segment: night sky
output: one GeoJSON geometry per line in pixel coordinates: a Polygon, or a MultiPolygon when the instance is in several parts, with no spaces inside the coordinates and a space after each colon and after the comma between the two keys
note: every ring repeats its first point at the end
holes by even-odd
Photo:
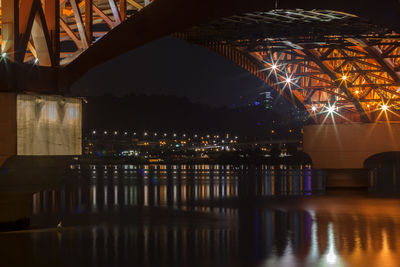
{"type": "Polygon", "coordinates": [[[225,58],[204,48],[170,37],[166,37],[148,44],[105,63],[92,69],[73,85],[72,92],[81,95],[96,95],[111,94],[120,96],[131,93],[144,94],[164,94],[189,97],[192,101],[214,106],[226,106],[243,105],[253,102],[261,91],[265,89],[265,84],[260,80],[225,58]]]}

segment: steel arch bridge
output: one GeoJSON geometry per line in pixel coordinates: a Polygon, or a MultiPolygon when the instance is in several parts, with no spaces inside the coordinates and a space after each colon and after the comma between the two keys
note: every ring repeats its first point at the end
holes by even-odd
{"type": "Polygon", "coordinates": [[[204,46],[228,58],[264,81],[301,108],[305,108],[316,123],[325,123],[355,121],[361,122],[400,121],[400,42],[399,5],[397,1],[384,0],[377,6],[376,1],[351,1],[273,0],[269,1],[255,0],[244,1],[232,0],[194,0],[190,1],[178,0],[104,0],[1,0],[1,42],[0,87],[2,91],[28,91],[52,93],[66,93],[70,84],[91,68],[107,60],[160,37],[172,34],[181,39],[204,46]]]}

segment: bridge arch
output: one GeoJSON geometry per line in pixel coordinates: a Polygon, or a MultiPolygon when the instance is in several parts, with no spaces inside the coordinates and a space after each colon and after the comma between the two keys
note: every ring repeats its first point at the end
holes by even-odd
{"type": "MultiPolygon", "coordinates": [[[[69,86],[91,68],[121,54],[164,36],[176,33],[182,38],[208,47],[226,56],[265,81],[296,104],[307,109],[316,123],[356,121],[366,122],[384,120],[397,120],[397,112],[380,112],[380,108],[389,106],[397,110],[397,99],[400,95],[397,89],[400,85],[399,62],[399,36],[392,31],[400,32],[400,4],[393,0],[382,0],[377,7],[376,1],[349,1],[277,0],[273,1],[253,0],[246,1],[232,0],[213,1],[209,0],[156,0],[143,8],[138,1],[126,0],[137,9],[128,19],[127,10],[123,6],[126,1],[120,1],[120,7],[112,1],[101,0],[97,5],[87,5],[93,1],[68,0],[69,10],[75,18],[73,26],[64,16],[59,22],[50,20],[46,8],[41,15],[38,0],[31,0],[32,7],[21,5],[24,12],[38,12],[41,24],[48,24],[41,33],[44,37],[47,50],[57,50],[57,40],[51,37],[53,24],[60,23],[64,34],[62,38],[70,38],[81,50],[75,53],[74,60],[61,67],[26,66],[17,62],[0,63],[1,75],[13,82],[0,85],[4,88],[17,88],[21,90],[67,92],[69,86]],[[98,19],[112,29],[95,42],[91,40],[94,32],[89,29],[88,16],[94,10],[98,19]],[[280,58],[284,58],[283,75],[265,74],[280,58]],[[333,117],[329,109],[340,107],[342,116],[333,117]],[[319,32],[319,38],[296,40],[300,35],[309,36],[319,32]],[[245,31],[238,32],[231,26],[238,26],[245,31]],[[338,36],[328,36],[329,30],[338,36]],[[106,10],[99,7],[107,2],[106,10]],[[17,80],[18,75],[24,77],[23,81],[17,80]],[[248,38],[250,33],[258,38],[248,38]],[[334,28],[344,29],[337,33],[334,28]],[[242,41],[252,41],[244,45],[242,41]]],[[[43,50],[35,47],[37,40],[32,44],[27,42],[30,32],[24,33],[23,45],[36,53],[40,63],[43,50]]],[[[52,64],[59,55],[54,55],[46,64],[52,64]]],[[[13,3],[17,0],[5,0],[2,7],[3,12],[6,3],[13,3]]],[[[2,41],[3,52],[9,42],[2,41]]]]}
{"type": "MultiPolygon", "coordinates": [[[[390,24],[390,29],[396,29],[399,25],[386,18],[393,17],[392,11],[399,8],[397,3],[386,3],[394,9],[382,9],[378,11],[379,15],[373,17],[368,8],[363,9],[357,8],[361,3],[357,1],[350,4],[336,3],[318,3],[314,1],[279,1],[275,3],[266,3],[259,1],[251,1],[245,4],[231,2],[228,8],[222,8],[225,1],[220,2],[209,12],[205,12],[208,2],[203,2],[194,8],[189,4],[174,0],[167,2],[174,6],[180,6],[175,18],[168,23],[164,21],[165,11],[173,8],[164,6],[166,2],[156,1],[117,27],[65,68],[67,81],[73,81],[91,67],[149,41],[174,32],[179,38],[202,45],[228,58],[255,75],[277,90],[297,106],[308,110],[311,118],[317,123],[329,123],[355,121],[366,122],[398,120],[397,112],[381,112],[381,106],[389,106],[397,110],[397,99],[400,95],[397,89],[400,85],[400,76],[396,67],[400,51],[396,39],[400,37],[387,28],[375,25],[357,16],[363,16],[380,25],[386,26],[390,24]],[[281,36],[270,22],[281,18],[280,26],[291,22],[308,21],[312,28],[315,22],[321,23],[326,28],[331,21],[337,28],[342,19],[344,24],[356,23],[357,27],[340,32],[344,37],[304,42],[293,40],[293,36],[281,36]],[[267,26],[272,29],[274,37],[281,41],[279,45],[284,44],[285,48],[274,49],[274,45],[262,43],[260,38],[255,38],[258,46],[242,45],[241,41],[253,41],[244,33],[230,30],[238,25],[249,25],[242,28],[256,35],[261,33],[249,28],[254,26],[265,32],[267,26]],[[113,51],[104,47],[110,46],[112,42],[128,32],[139,37],[134,40],[128,40],[113,51]],[[284,71],[280,69],[281,75],[271,75],[271,68],[283,58],[284,71]],[[329,111],[330,105],[340,110],[341,116],[333,116],[329,111]],[[147,28],[150,25],[163,25],[156,30],[147,28]],[[150,13],[158,14],[156,20],[149,19],[150,13]],[[370,27],[374,27],[372,32],[363,32],[370,27]],[[315,7],[309,11],[298,7],[306,8],[315,7]],[[349,34],[354,29],[358,34],[349,34]],[[371,34],[375,34],[374,39],[369,38],[371,34]],[[292,80],[289,84],[284,81],[292,80]],[[264,27],[258,26],[264,23],[264,27]]],[[[367,1],[362,4],[371,8],[375,3],[367,1]]]]}

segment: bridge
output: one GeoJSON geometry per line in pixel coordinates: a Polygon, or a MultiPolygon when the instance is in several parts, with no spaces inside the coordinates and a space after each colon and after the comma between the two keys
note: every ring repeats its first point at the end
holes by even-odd
{"type": "Polygon", "coordinates": [[[312,157],[314,168],[333,169],[361,169],[366,158],[381,152],[400,151],[399,137],[400,63],[400,3],[390,0],[375,1],[253,0],[244,1],[234,0],[194,0],[190,1],[172,0],[2,0],[1,13],[0,107],[1,111],[0,165],[14,156],[50,155],[73,155],[81,153],[80,141],[81,103],[79,99],[65,97],[72,83],[93,67],[151,41],[169,35],[207,48],[231,60],[272,87],[301,109],[308,110],[310,125],[304,127],[304,150],[312,157]]]}

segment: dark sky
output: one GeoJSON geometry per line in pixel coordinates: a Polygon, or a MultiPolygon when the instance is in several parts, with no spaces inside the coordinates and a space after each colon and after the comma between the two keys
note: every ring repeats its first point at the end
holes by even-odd
{"type": "Polygon", "coordinates": [[[94,68],[73,85],[72,91],[81,95],[102,95],[108,93],[116,95],[122,95],[131,93],[164,94],[185,96],[195,101],[213,106],[229,106],[246,104],[254,101],[259,93],[265,88],[264,83],[225,58],[204,48],[170,37],[166,37],[148,44],[94,68]]]}

